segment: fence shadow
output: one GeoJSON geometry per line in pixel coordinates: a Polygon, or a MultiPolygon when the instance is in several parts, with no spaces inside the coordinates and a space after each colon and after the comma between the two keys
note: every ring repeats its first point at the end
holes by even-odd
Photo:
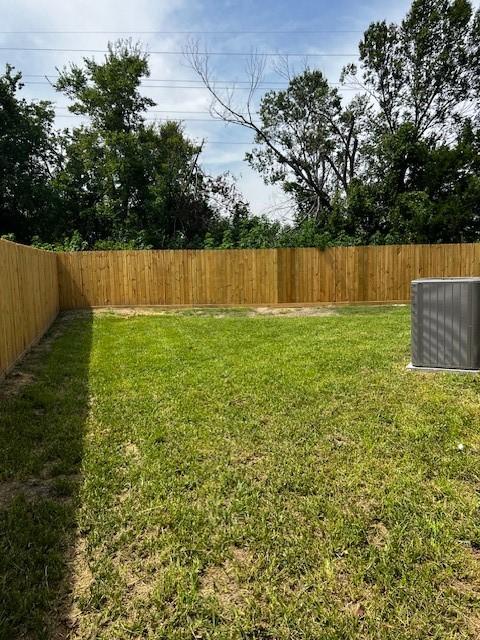
{"type": "Polygon", "coordinates": [[[89,391],[88,374],[92,335],[92,315],[88,312],[61,315],[43,340],[0,386],[0,639],[29,638],[67,638],[70,624],[70,596],[73,577],[71,573],[75,552],[79,495],[82,484],[81,468],[84,446],[85,425],[89,409],[89,391]]]}

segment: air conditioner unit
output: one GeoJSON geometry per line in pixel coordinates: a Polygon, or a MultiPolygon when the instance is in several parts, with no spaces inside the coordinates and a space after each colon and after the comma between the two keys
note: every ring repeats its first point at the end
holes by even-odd
{"type": "Polygon", "coordinates": [[[412,361],[408,368],[423,370],[441,370],[465,372],[480,372],[480,277],[430,278],[414,280],[411,284],[412,361]]]}

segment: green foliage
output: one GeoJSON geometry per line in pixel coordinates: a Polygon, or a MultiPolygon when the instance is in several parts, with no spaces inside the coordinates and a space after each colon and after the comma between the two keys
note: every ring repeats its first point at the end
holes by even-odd
{"type": "Polygon", "coordinates": [[[134,45],[129,41],[120,40],[114,44],[108,43],[108,52],[103,62],[99,63],[92,59],[85,58],[83,67],[74,64],[64,69],[56,83],[56,88],[74,102],[69,108],[72,113],[89,116],[93,130],[117,133],[134,131],[143,124],[143,114],[148,107],[156,105],[154,101],[141,95],[139,91],[141,80],[149,75],[148,57],[142,50],[139,44],[134,45]]]}
{"type": "Polygon", "coordinates": [[[337,89],[331,87],[321,71],[306,69],[302,74],[292,78],[287,89],[283,91],[268,91],[262,99],[259,112],[262,125],[261,133],[257,133],[255,140],[258,146],[251,152],[246,154],[247,161],[262,174],[266,182],[273,184],[280,183],[285,192],[292,194],[296,201],[299,219],[305,216],[313,216],[319,225],[323,224],[331,206],[331,194],[339,185],[346,189],[355,175],[358,161],[358,153],[363,124],[367,111],[365,98],[357,97],[346,108],[342,108],[341,99],[337,89]]]}
{"type": "Polygon", "coordinates": [[[5,73],[0,79],[0,234],[14,234],[19,242],[28,242],[33,234],[38,233],[43,234],[55,222],[51,204],[55,201],[55,193],[51,190],[50,171],[57,161],[53,130],[54,111],[49,103],[45,102],[28,103],[25,99],[17,99],[16,94],[22,87],[21,74],[15,72],[13,66],[7,65],[5,73]]]}
{"type": "Polygon", "coordinates": [[[472,6],[468,0],[414,0],[406,18],[398,25],[381,22],[374,23],[367,29],[359,46],[364,84],[377,99],[380,110],[378,116],[380,128],[395,133],[403,123],[409,123],[414,127],[417,139],[424,139],[433,135],[444,139],[448,137],[450,126],[454,124],[463,107],[462,103],[474,97],[475,82],[478,78],[478,58],[479,42],[474,40],[476,27],[472,17],[472,6]]]}
{"type": "Polygon", "coordinates": [[[66,217],[70,226],[78,229],[90,247],[144,247],[188,246],[203,237],[214,214],[209,206],[203,178],[198,169],[197,162],[201,148],[187,140],[179,123],[146,126],[144,117],[145,111],[154,102],[140,96],[139,89],[141,79],[149,74],[147,58],[138,47],[124,42],[111,46],[103,64],[86,58],[82,68],[75,65],[61,74],[56,86],[73,100],[72,112],[90,116],[90,125],[77,128],[63,139],[65,162],[56,179],[56,185],[66,206],[66,217]]]}
{"type": "Polygon", "coordinates": [[[358,87],[359,92],[348,104],[319,70],[309,68],[291,77],[285,90],[267,92],[260,101],[258,128],[254,123],[255,145],[245,158],[269,184],[279,185],[291,199],[290,224],[283,224],[252,213],[229,175],[207,176],[201,167],[202,146],[188,139],[180,123],[148,124],[144,115],[154,102],[141,94],[141,81],[149,75],[148,57],[139,44],[122,40],[110,45],[102,62],[87,58],[62,70],[55,87],[71,100],[70,111],[87,117],[88,124],[59,132],[54,130],[54,110],[48,102],[30,103],[19,96],[21,77],[9,65],[0,80],[0,235],[11,234],[19,241],[62,250],[105,248],[248,248],[415,242],[459,242],[480,240],[480,10],[474,13],[470,0],[414,0],[404,20],[397,24],[371,23],[359,44],[360,64],[345,67],[341,79],[358,87]]]}
{"type": "MultiPolygon", "coordinates": [[[[369,225],[367,237],[379,236],[386,241],[407,242],[432,242],[473,241],[480,237],[480,221],[477,204],[472,199],[480,175],[478,158],[479,120],[478,82],[480,78],[479,53],[480,49],[479,30],[480,12],[474,16],[471,4],[466,0],[415,0],[402,24],[373,23],[367,30],[360,44],[362,83],[376,102],[378,109],[371,121],[371,138],[365,150],[365,170],[360,189],[369,193],[367,212],[371,221],[376,221],[376,228],[369,225]]],[[[356,67],[350,66],[344,72],[344,77],[357,76],[356,67]]]]}
{"type": "MultiPolygon", "coordinates": [[[[478,200],[479,162],[480,12],[474,13],[468,0],[415,0],[402,24],[372,23],[360,43],[361,72],[349,64],[342,73],[342,81],[354,83],[365,92],[344,107],[336,89],[331,88],[320,72],[308,70],[290,80],[287,90],[269,92],[262,98],[260,112],[262,126],[256,137],[257,148],[246,156],[268,183],[278,183],[295,198],[297,227],[302,227],[306,218],[314,218],[317,234],[333,243],[428,242],[474,241],[480,238],[480,220],[478,200]]],[[[318,238],[315,234],[310,241],[317,244],[318,238]]]]}
{"type": "Polygon", "coordinates": [[[78,231],[74,231],[70,237],[66,237],[61,241],[50,243],[42,241],[38,236],[33,236],[31,243],[34,247],[41,249],[52,251],[65,252],[83,251],[88,249],[88,243],[83,239],[78,231]]]}

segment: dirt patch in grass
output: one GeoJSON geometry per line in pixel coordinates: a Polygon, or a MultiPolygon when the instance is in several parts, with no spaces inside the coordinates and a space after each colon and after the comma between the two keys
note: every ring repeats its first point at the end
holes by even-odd
{"type": "Polygon", "coordinates": [[[363,606],[360,602],[349,602],[345,607],[345,611],[350,615],[357,618],[363,618],[365,615],[365,610],[363,606]]]}
{"type": "Polygon", "coordinates": [[[479,611],[480,603],[480,553],[477,548],[466,544],[468,553],[463,575],[457,578],[453,578],[450,586],[454,593],[458,594],[470,602],[471,606],[466,616],[466,626],[472,638],[480,638],[480,615],[479,611]]]}
{"type": "Polygon", "coordinates": [[[240,582],[240,574],[242,570],[247,569],[253,562],[253,557],[250,551],[246,549],[238,547],[233,547],[228,551],[231,557],[227,558],[223,564],[208,567],[201,578],[200,585],[200,593],[204,598],[212,597],[216,598],[222,608],[227,611],[233,608],[241,608],[251,596],[250,590],[240,582]]]}
{"type": "Polygon", "coordinates": [[[148,602],[151,598],[156,586],[161,578],[161,572],[159,560],[155,553],[150,556],[145,556],[145,551],[141,551],[149,534],[152,538],[158,536],[158,532],[143,533],[139,541],[130,546],[118,550],[112,557],[112,565],[119,578],[119,585],[124,609],[134,616],[139,601],[148,602]],[[138,553],[142,554],[140,559],[138,553]]]}
{"type": "Polygon", "coordinates": [[[18,395],[27,386],[36,381],[35,369],[41,364],[42,359],[51,349],[56,339],[63,334],[69,321],[81,314],[88,315],[88,311],[81,312],[67,312],[59,316],[55,321],[52,326],[38,343],[30,349],[25,359],[20,360],[14,368],[3,380],[0,377],[0,399],[18,395]]]}
{"type": "Polygon", "coordinates": [[[73,487],[77,487],[81,480],[81,475],[73,475],[71,476],[57,476],[53,478],[31,478],[24,481],[8,481],[0,482],[0,509],[7,508],[10,503],[16,498],[21,496],[28,502],[45,499],[52,499],[60,501],[64,501],[70,498],[73,492],[73,487]]]}
{"type": "Polygon", "coordinates": [[[351,446],[353,441],[347,436],[341,433],[335,433],[331,434],[327,434],[326,440],[331,443],[332,447],[337,448],[351,446]]]}
{"type": "Polygon", "coordinates": [[[16,369],[6,377],[3,382],[0,382],[0,399],[5,398],[19,394],[25,386],[29,385],[36,379],[32,372],[23,371],[20,369],[16,369]]]}
{"type": "Polygon", "coordinates": [[[231,459],[232,463],[236,465],[254,466],[265,458],[263,455],[255,451],[236,450],[232,452],[231,459]]]}
{"type": "Polygon", "coordinates": [[[29,480],[24,482],[14,481],[7,481],[0,483],[0,508],[4,508],[8,506],[12,500],[21,495],[25,497],[29,502],[39,498],[48,498],[51,493],[51,487],[50,482],[34,480],[29,480]]]}
{"type": "Polygon", "coordinates": [[[75,637],[82,614],[77,602],[88,597],[91,587],[94,582],[94,578],[87,560],[86,545],[86,541],[84,537],[78,536],[75,542],[69,551],[68,565],[70,569],[68,578],[65,582],[62,595],[59,604],[59,609],[58,620],[51,634],[52,640],[64,640],[75,637]]]}
{"type": "Polygon", "coordinates": [[[258,317],[272,316],[279,317],[292,317],[329,316],[338,315],[337,311],[334,307],[318,306],[292,307],[266,307],[268,306],[256,307],[250,307],[229,308],[217,307],[181,307],[176,308],[170,307],[112,307],[98,308],[93,310],[94,315],[99,315],[112,314],[120,317],[124,317],[128,318],[138,316],[173,316],[205,317],[221,319],[231,316],[258,317]]]}
{"type": "Polygon", "coordinates": [[[331,316],[338,315],[337,311],[334,308],[324,307],[255,307],[248,312],[249,317],[264,316],[291,317],[331,316]]]}
{"type": "Polygon", "coordinates": [[[93,576],[87,560],[86,545],[86,541],[84,537],[79,536],[77,539],[72,556],[71,564],[73,569],[72,574],[72,582],[73,590],[77,596],[85,596],[93,583],[93,576]]]}
{"type": "Polygon", "coordinates": [[[369,544],[379,549],[383,548],[388,544],[389,533],[387,528],[382,522],[378,522],[373,525],[370,530],[368,538],[369,544]]]}
{"type": "Polygon", "coordinates": [[[480,616],[474,616],[468,619],[468,628],[473,638],[480,638],[480,616]]]}
{"type": "Polygon", "coordinates": [[[129,442],[127,442],[124,447],[124,451],[126,456],[133,460],[138,460],[140,457],[140,452],[138,447],[135,443],[129,442]]]}
{"type": "Polygon", "coordinates": [[[175,313],[175,310],[158,307],[159,308],[151,307],[107,307],[103,308],[97,308],[93,310],[94,315],[101,316],[107,314],[111,314],[123,317],[146,316],[150,316],[163,315],[175,313]]]}

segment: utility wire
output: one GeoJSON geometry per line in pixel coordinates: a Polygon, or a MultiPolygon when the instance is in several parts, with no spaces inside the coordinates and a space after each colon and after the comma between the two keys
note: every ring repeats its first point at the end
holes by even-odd
{"type": "MultiPolygon", "coordinates": [[[[191,79],[183,78],[185,79],[165,78],[164,79],[158,78],[143,77],[141,82],[178,82],[203,84],[204,81],[200,79],[191,79]]],[[[46,78],[57,79],[61,76],[57,74],[51,74],[47,72],[42,74],[22,74],[22,80],[25,78],[46,78]]],[[[250,85],[252,80],[223,79],[219,79],[215,81],[224,84],[245,84],[250,85]]],[[[261,82],[262,85],[278,85],[280,81],[265,81],[267,80],[261,82]]],[[[330,82],[331,85],[341,85],[337,82],[330,82]]],[[[287,87],[287,84],[283,85],[287,87]]]]}
{"type": "Polygon", "coordinates": [[[177,31],[171,30],[120,30],[116,31],[110,30],[87,30],[83,31],[79,30],[40,30],[0,31],[0,34],[10,35],[31,34],[45,34],[50,35],[54,34],[79,35],[104,35],[127,34],[158,35],[256,35],[297,35],[336,34],[363,33],[363,30],[347,29],[340,29],[298,30],[225,30],[211,31],[193,30],[195,31],[181,30],[177,31]]]}
{"type": "MultiPolygon", "coordinates": [[[[147,117],[142,120],[149,121],[158,121],[195,122],[208,122],[224,124],[224,125],[233,124],[223,121],[222,119],[208,118],[169,118],[165,117],[161,118],[149,118],[147,117]]],[[[56,114],[56,118],[80,118],[78,117],[88,118],[89,116],[85,114],[56,114]]],[[[254,122],[261,122],[258,120],[254,120],[254,122]]]]}
{"type": "MultiPolygon", "coordinates": [[[[163,85],[142,85],[142,89],[170,89],[201,90],[205,90],[208,88],[202,85],[197,86],[177,85],[169,85],[165,84],[163,85]]],[[[253,89],[256,91],[261,90],[278,90],[278,91],[287,89],[288,85],[269,86],[259,85],[253,89]]],[[[238,87],[227,85],[224,86],[215,84],[216,89],[227,90],[241,90],[250,91],[252,87],[238,86],[238,87]]],[[[25,85],[35,85],[52,86],[51,82],[29,81],[21,82],[25,85]]],[[[346,87],[338,85],[338,89],[342,91],[359,91],[352,87],[346,87]]]]}
{"type": "MultiPolygon", "coordinates": [[[[198,86],[176,85],[168,85],[142,85],[143,89],[161,88],[184,89],[206,89],[206,87],[202,85],[198,86]]],[[[27,85],[44,85],[52,86],[52,83],[47,81],[25,81],[21,80],[22,84],[27,85]]],[[[216,88],[221,89],[231,89],[235,88],[239,90],[250,90],[250,87],[243,87],[245,86],[235,87],[229,85],[221,86],[215,84],[216,88]]],[[[258,85],[257,89],[278,89],[276,90],[285,89],[288,85],[276,86],[270,86],[258,85]]]]}
{"type": "MultiPolygon", "coordinates": [[[[357,57],[358,53],[331,53],[283,52],[213,52],[206,51],[202,52],[198,52],[198,55],[215,56],[233,56],[268,57],[301,57],[305,58],[314,57],[357,57]]],[[[108,53],[107,49],[54,48],[32,47],[5,47],[1,46],[0,50],[7,51],[51,52],[72,53],[108,53]]],[[[158,51],[150,50],[146,52],[150,55],[185,55],[185,51],[158,51]]]]}
{"type": "MultiPolygon", "coordinates": [[[[159,113],[168,114],[172,113],[181,114],[203,114],[207,115],[211,113],[210,111],[202,110],[188,110],[184,111],[172,109],[164,109],[160,110],[152,109],[148,109],[145,113],[159,113]]],[[[67,105],[56,105],[53,103],[55,109],[65,110],[71,107],[67,105]]],[[[250,115],[246,112],[241,115],[250,115]]],[[[74,115],[84,115],[82,114],[71,114],[74,115]]]]}
{"type": "MultiPolygon", "coordinates": [[[[141,79],[141,84],[142,88],[169,88],[192,89],[205,89],[204,81],[200,79],[150,78],[146,77],[141,79]],[[171,83],[191,83],[198,86],[189,86],[166,84],[156,85],[152,82],[171,83]]],[[[22,74],[21,82],[25,85],[52,85],[50,79],[54,81],[61,77],[57,74],[42,73],[44,74],[22,74]],[[47,79],[38,81],[34,80],[23,80],[26,78],[42,78],[47,79]]],[[[217,89],[229,89],[250,90],[251,86],[251,80],[219,79],[214,82],[217,89]],[[246,85],[245,87],[236,85],[246,85]]],[[[282,81],[272,81],[262,80],[256,88],[261,89],[282,90],[288,88],[288,83],[280,84],[282,81]]],[[[339,82],[329,82],[329,85],[347,91],[352,90],[357,92],[357,88],[347,86],[339,82]]]]}

